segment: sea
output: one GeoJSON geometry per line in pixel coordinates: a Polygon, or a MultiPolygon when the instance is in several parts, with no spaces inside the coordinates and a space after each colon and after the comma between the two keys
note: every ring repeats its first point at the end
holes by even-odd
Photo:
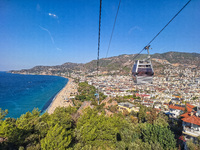
{"type": "Polygon", "coordinates": [[[4,110],[8,109],[9,114],[5,117],[19,118],[22,114],[24,114],[29,111],[31,112],[34,108],[38,108],[43,114],[45,112],[55,97],[63,87],[67,84],[68,80],[69,79],[57,76],[39,75],[29,75],[13,74],[4,72],[0,72],[0,108],[4,110]]]}

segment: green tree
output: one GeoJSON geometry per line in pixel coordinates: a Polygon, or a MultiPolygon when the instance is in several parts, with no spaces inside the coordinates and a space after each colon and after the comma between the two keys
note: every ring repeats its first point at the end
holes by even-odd
{"type": "Polygon", "coordinates": [[[176,147],[176,143],[175,140],[174,135],[170,130],[170,129],[166,127],[162,127],[157,125],[148,124],[147,123],[146,128],[143,129],[142,134],[142,138],[144,142],[153,143],[157,143],[157,142],[161,145],[163,149],[174,149],[176,147]]]}
{"type": "Polygon", "coordinates": [[[45,137],[49,129],[49,126],[48,121],[50,120],[50,116],[47,112],[45,113],[39,117],[39,122],[34,126],[35,132],[39,134],[39,140],[45,137]]]}
{"type": "Polygon", "coordinates": [[[196,96],[191,98],[193,99],[191,100],[197,100],[199,98],[196,96]]]}
{"type": "Polygon", "coordinates": [[[31,112],[27,112],[27,113],[20,116],[21,117],[17,119],[16,123],[16,127],[21,131],[20,142],[21,142],[20,145],[23,145],[25,148],[27,145],[32,146],[37,145],[39,142],[41,135],[40,137],[40,133],[38,129],[39,128],[35,128],[40,124],[40,111],[37,109],[33,109],[33,111],[31,112]]]}
{"type": "Polygon", "coordinates": [[[168,124],[169,120],[168,115],[167,117],[164,113],[160,112],[160,114],[159,112],[155,121],[154,119],[154,125],[158,125],[162,127],[168,127],[169,126],[169,122],[168,124]]]}
{"type": "Polygon", "coordinates": [[[21,115],[21,117],[16,120],[16,119],[11,118],[7,118],[1,123],[0,132],[0,136],[2,137],[6,137],[7,140],[5,142],[8,146],[7,145],[7,149],[15,149],[21,146],[21,148],[24,147],[28,146],[27,145],[31,146],[32,144],[34,145],[39,143],[39,133],[35,128],[35,126],[39,123],[39,119],[40,111],[39,113],[38,109],[35,109],[31,112],[27,112],[26,114],[21,115]]]}
{"type": "Polygon", "coordinates": [[[157,125],[163,127],[168,127],[169,126],[168,122],[164,119],[160,117],[159,117],[155,120],[154,121],[154,125],[157,125]]]}
{"type": "Polygon", "coordinates": [[[8,110],[6,109],[7,110],[2,110],[0,107],[0,120],[4,119],[7,114],[8,114],[8,110]]]}
{"type": "Polygon", "coordinates": [[[145,107],[141,105],[140,108],[140,109],[138,113],[138,122],[145,122],[146,120],[146,115],[147,117],[146,112],[146,108],[145,107]]]}
{"type": "Polygon", "coordinates": [[[157,114],[156,110],[152,108],[150,111],[150,112],[147,116],[147,122],[151,124],[155,123],[154,122],[157,118],[157,114]]]}
{"type": "Polygon", "coordinates": [[[11,119],[7,119],[3,121],[0,126],[0,137],[3,137],[7,139],[6,142],[10,143],[11,145],[13,142],[13,145],[20,145],[23,141],[20,137],[22,136],[23,132],[18,128],[17,127],[15,124],[15,123],[16,122],[11,119]]]}
{"type": "Polygon", "coordinates": [[[50,127],[50,128],[45,138],[41,140],[41,148],[45,150],[60,150],[68,148],[72,140],[72,135],[71,131],[68,131],[63,127],[58,124],[54,125],[56,126],[50,127]]]}
{"type": "Polygon", "coordinates": [[[98,115],[98,110],[86,109],[85,112],[78,121],[77,124],[76,135],[77,139],[82,145],[87,146],[91,146],[94,148],[104,147],[109,148],[114,148],[115,146],[116,139],[116,135],[118,131],[113,125],[108,118],[109,117],[105,117],[104,114],[98,115]]]}
{"type": "Polygon", "coordinates": [[[131,134],[126,134],[132,132],[132,129],[129,123],[124,119],[118,116],[108,117],[106,117],[104,113],[98,114],[98,111],[93,109],[87,108],[84,113],[78,121],[77,123],[77,127],[75,132],[76,134],[76,138],[78,141],[80,143],[75,146],[78,147],[82,144],[82,147],[90,147],[93,149],[116,149],[120,144],[117,142],[123,142],[125,146],[127,142],[128,141],[126,140],[131,141],[131,134]]]}
{"type": "Polygon", "coordinates": [[[37,109],[33,109],[32,114],[31,112],[27,112],[27,113],[20,116],[21,117],[17,119],[16,124],[19,129],[22,129],[27,131],[28,132],[32,132],[34,129],[35,124],[37,124],[39,120],[40,111],[37,109]]]}
{"type": "Polygon", "coordinates": [[[146,142],[142,142],[142,140],[141,139],[137,139],[137,140],[131,143],[128,149],[133,150],[163,150],[162,146],[157,142],[155,143],[149,142],[151,143],[146,142]]]}
{"type": "MultiPolygon", "coordinates": [[[[94,86],[90,85],[86,82],[81,82],[80,84],[79,82],[79,86],[78,89],[79,95],[76,96],[76,100],[86,101],[95,100],[95,94],[97,90],[96,90],[94,86]]],[[[106,98],[106,96],[102,93],[100,91],[99,95],[99,99],[102,100],[106,98]]]]}
{"type": "Polygon", "coordinates": [[[200,136],[198,136],[197,139],[198,144],[200,145],[200,136]]]}
{"type": "Polygon", "coordinates": [[[72,114],[76,112],[76,108],[72,107],[57,107],[54,112],[54,113],[50,115],[50,119],[48,120],[48,124],[51,126],[56,126],[54,125],[59,124],[61,126],[66,128],[67,129],[71,129],[73,126],[73,122],[71,117],[71,113],[72,114]]]}
{"type": "MultiPolygon", "coordinates": [[[[43,129],[46,131],[42,135],[46,136],[41,140],[41,145],[42,149],[65,149],[71,147],[69,146],[72,142],[73,138],[73,130],[75,126],[74,125],[71,115],[77,112],[75,107],[59,107],[57,108],[56,108],[53,114],[44,116],[42,115],[44,122],[40,122],[43,124],[39,125],[43,127],[43,128],[47,127],[48,130],[43,129]],[[45,135],[46,132],[48,133],[45,135]],[[46,121],[47,123],[47,124],[45,123],[46,121]]],[[[42,134],[42,130],[41,132],[42,134]]]]}
{"type": "Polygon", "coordinates": [[[188,149],[191,150],[199,150],[200,149],[200,145],[198,144],[196,144],[192,141],[194,140],[188,140],[187,143],[188,149]]]}

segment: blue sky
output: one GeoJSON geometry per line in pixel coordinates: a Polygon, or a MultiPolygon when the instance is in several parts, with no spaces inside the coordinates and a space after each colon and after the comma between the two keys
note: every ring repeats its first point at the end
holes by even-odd
{"type": "MultiPolygon", "coordinates": [[[[99,4],[99,0],[0,0],[0,70],[5,71],[7,70],[31,68],[37,65],[59,65],[66,62],[85,63],[97,58],[98,26],[99,4]]],[[[139,52],[189,0],[122,0],[108,56],[117,56],[123,54],[135,54],[139,52]]],[[[170,51],[189,52],[200,52],[200,0],[192,0],[190,3],[151,44],[151,54],[158,53],[162,53],[170,51]]],[[[119,1],[120,0],[102,0],[102,7],[101,41],[100,50],[100,58],[106,57],[106,53],[119,1]]]]}

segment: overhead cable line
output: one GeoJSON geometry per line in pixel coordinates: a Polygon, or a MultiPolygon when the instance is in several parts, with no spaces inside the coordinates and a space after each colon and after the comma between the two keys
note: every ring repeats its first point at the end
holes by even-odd
{"type": "MultiPolygon", "coordinates": [[[[136,59],[144,50],[148,50],[150,46],[150,45],[158,36],[174,19],[178,16],[178,14],[192,1],[190,0],[175,14],[174,17],[160,30],[161,31],[157,33],[156,36],[154,36],[150,42],[138,53],[132,58],[132,60],[136,59]]],[[[125,65],[121,70],[122,70],[128,66],[129,65],[125,65]]]]}
{"type": "Polygon", "coordinates": [[[110,47],[112,39],[112,38],[114,31],[117,18],[120,6],[121,2],[121,0],[119,0],[119,2],[116,15],[115,18],[112,30],[109,42],[107,51],[106,55],[106,59],[107,58],[110,47]]]}
{"type": "MultiPolygon", "coordinates": [[[[99,69],[99,58],[100,44],[100,38],[101,24],[101,12],[102,4],[102,0],[100,0],[100,4],[99,17],[99,25],[98,38],[98,47],[97,60],[97,79],[98,77],[99,73],[98,75],[99,69]]],[[[97,95],[96,93],[98,101],[98,106],[99,104],[99,86],[97,89],[97,95]]]]}
{"type": "Polygon", "coordinates": [[[97,75],[98,77],[99,65],[99,57],[100,43],[100,38],[101,24],[101,12],[102,4],[102,0],[100,0],[100,4],[99,17],[99,25],[98,38],[98,47],[97,60],[97,75]]]}
{"type": "Polygon", "coordinates": [[[152,40],[141,50],[138,54],[134,56],[133,60],[140,55],[141,52],[146,49],[146,47],[150,45],[158,36],[171,22],[178,16],[178,14],[192,1],[190,0],[180,9],[170,21],[160,30],[161,31],[157,33],[156,36],[154,36],[152,40]]]}

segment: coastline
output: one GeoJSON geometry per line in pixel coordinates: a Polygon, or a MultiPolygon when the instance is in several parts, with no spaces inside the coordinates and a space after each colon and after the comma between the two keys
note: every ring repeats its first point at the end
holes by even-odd
{"type": "MultiPolygon", "coordinates": [[[[46,108],[46,109],[41,110],[43,114],[43,111],[48,113],[51,114],[52,114],[57,107],[63,107],[74,106],[73,102],[72,102],[71,98],[74,98],[70,95],[76,95],[77,91],[77,87],[78,87],[77,83],[74,82],[74,79],[68,77],[62,76],[59,77],[67,78],[68,80],[68,81],[64,87],[56,94],[55,94],[53,98],[52,96],[52,101],[50,103],[46,108]]],[[[25,74],[21,73],[5,72],[8,73],[14,74],[27,75],[37,75],[35,74],[25,74]]],[[[55,75],[40,74],[36,74],[38,75],[47,76],[45,75],[50,76],[57,76],[55,75]]]]}
{"type": "Polygon", "coordinates": [[[46,112],[49,112],[47,113],[52,114],[57,107],[63,107],[74,106],[73,102],[70,99],[71,94],[75,94],[77,91],[77,84],[73,82],[73,79],[72,79],[68,77],[67,77],[68,79],[68,83],[63,87],[64,88],[60,90],[62,91],[59,91],[52,101],[51,103],[46,110],[46,112]]]}

